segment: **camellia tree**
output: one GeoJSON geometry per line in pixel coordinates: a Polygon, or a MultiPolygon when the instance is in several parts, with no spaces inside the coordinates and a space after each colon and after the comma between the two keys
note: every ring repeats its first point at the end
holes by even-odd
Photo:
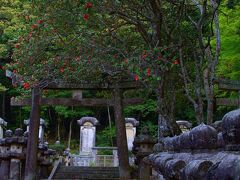
{"type": "Polygon", "coordinates": [[[49,3],[47,7],[45,6],[47,2],[43,1],[42,2],[32,3],[32,13],[30,10],[29,15],[25,16],[28,21],[28,26],[23,34],[15,44],[14,57],[13,55],[14,61],[10,66],[13,72],[20,75],[22,79],[24,88],[27,89],[36,85],[39,84],[44,87],[46,82],[49,83],[47,80],[53,81],[57,79],[62,79],[72,81],[76,81],[79,75],[88,73],[87,71],[81,72],[84,69],[76,68],[77,66],[83,67],[89,64],[89,57],[84,56],[85,47],[87,39],[86,36],[88,36],[91,30],[86,31],[89,22],[90,12],[93,3],[87,4],[76,1],[72,2],[70,6],[68,3],[60,2],[49,3]]]}
{"type": "Polygon", "coordinates": [[[212,108],[213,88],[213,79],[218,57],[218,40],[215,56],[211,50],[210,42],[212,35],[208,36],[211,29],[210,23],[214,22],[217,31],[217,13],[218,2],[211,3],[205,0],[198,3],[194,1],[189,2],[181,1],[163,1],[159,0],[147,1],[94,1],[90,2],[78,1],[45,1],[32,2],[29,14],[24,16],[29,24],[23,34],[15,44],[14,61],[9,67],[22,79],[24,88],[38,87],[43,88],[52,82],[56,82],[60,79],[70,82],[76,82],[80,80],[89,80],[97,82],[105,81],[116,82],[130,77],[136,81],[141,81],[148,89],[152,89],[157,96],[157,102],[158,120],[161,132],[168,126],[173,134],[181,133],[172,116],[174,109],[174,91],[180,82],[179,74],[183,77],[186,94],[191,95],[193,100],[197,99],[196,104],[202,103],[198,98],[204,96],[201,92],[204,84],[210,110],[212,108]],[[192,69],[192,56],[197,65],[196,71],[188,76],[184,73],[186,68],[192,69]],[[192,86],[189,82],[193,75],[194,79],[195,72],[200,75],[195,84],[200,82],[201,86],[192,86]],[[203,69],[207,72],[204,82],[202,78],[203,69]],[[188,28],[194,32],[189,36],[188,28]],[[188,91],[193,89],[194,93],[188,94],[188,91]]]}
{"type": "MultiPolygon", "coordinates": [[[[220,51],[220,39],[218,17],[218,12],[219,2],[217,1],[167,1],[125,1],[108,1],[101,4],[99,9],[109,14],[112,21],[106,25],[112,24],[111,28],[109,28],[109,32],[113,38],[117,39],[116,48],[119,52],[118,56],[130,64],[126,65],[135,76],[135,80],[144,80],[146,86],[152,87],[157,95],[158,99],[159,124],[169,122],[172,132],[177,133],[174,122],[169,117],[169,107],[163,104],[168,104],[165,97],[169,89],[168,80],[174,73],[178,73],[183,80],[184,90],[187,97],[194,107],[198,124],[204,121],[203,99],[207,99],[207,120],[209,124],[213,121],[214,79],[220,51]],[[131,39],[127,33],[123,34],[124,30],[133,34],[131,39]],[[213,51],[212,41],[215,41],[215,48],[213,51]],[[135,39],[141,38],[140,42],[135,39]],[[178,69],[173,66],[182,67],[178,69]]],[[[171,79],[176,82],[176,77],[171,79]]]]}
{"type": "Polygon", "coordinates": [[[91,16],[94,16],[91,10],[93,6],[93,2],[75,1],[71,1],[71,3],[64,1],[53,2],[51,1],[35,1],[29,4],[31,8],[21,16],[26,20],[26,27],[23,31],[14,45],[13,61],[6,67],[9,69],[17,76],[18,80],[25,90],[32,89],[32,100],[33,102],[30,117],[30,127],[28,145],[28,154],[26,160],[25,175],[25,179],[35,179],[36,175],[37,140],[38,136],[37,130],[39,125],[39,101],[42,88],[46,87],[50,82],[57,82],[60,80],[71,82],[75,82],[80,81],[79,76],[85,77],[85,81],[88,78],[97,78],[98,71],[87,71],[91,63],[91,53],[83,53],[89,50],[87,43],[89,37],[91,37],[91,24],[93,24],[93,20],[91,16]]]}

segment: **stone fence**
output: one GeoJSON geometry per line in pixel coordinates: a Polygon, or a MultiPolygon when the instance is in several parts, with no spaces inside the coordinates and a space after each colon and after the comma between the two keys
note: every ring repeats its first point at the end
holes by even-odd
{"type": "MultiPolygon", "coordinates": [[[[2,139],[0,139],[0,175],[1,179],[5,180],[10,179],[23,179],[24,175],[25,163],[26,158],[27,142],[27,137],[28,133],[26,131],[24,134],[22,129],[19,128],[15,130],[14,135],[11,130],[7,130],[5,133],[5,137],[2,139]]],[[[39,171],[37,172],[39,178],[46,178],[48,177],[50,168],[53,162],[53,156],[55,155],[55,151],[50,149],[48,149],[47,144],[39,144],[38,151],[38,163],[39,171]]]]}
{"type": "Polygon", "coordinates": [[[155,153],[141,157],[139,169],[142,169],[139,174],[139,180],[149,179],[170,180],[170,179],[189,180],[207,179],[212,180],[219,179],[223,180],[234,179],[240,179],[240,109],[228,113],[223,117],[222,121],[218,122],[213,126],[202,124],[194,128],[190,131],[183,133],[179,136],[163,138],[160,142],[154,146],[155,153]]]}

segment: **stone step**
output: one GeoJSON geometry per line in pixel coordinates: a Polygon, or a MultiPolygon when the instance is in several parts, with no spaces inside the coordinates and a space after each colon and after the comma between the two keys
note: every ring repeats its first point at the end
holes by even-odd
{"type": "MultiPolygon", "coordinates": [[[[84,178],[80,179],[78,178],[74,180],[119,180],[119,178],[101,178],[103,179],[99,178],[90,178],[88,179],[84,178]]],[[[75,178],[64,178],[66,179],[62,178],[57,178],[59,179],[55,178],[52,180],[70,180],[75,178]]]]}
{"type": "Polygon", "coordinates": [[[118,167],[90,167],[64,166],[60,166],[55,175],[53,179],[74,179],[83,180],[81,179],[90,180],[98,180],[96,179],[103,180],[118,180],[119,178],[119,171],[118,167]]]}
{"type": "Polygon", "coordinates": [[[69,173],[71,174],[67,173],[62,173],[60,174],[56,174],[54,177],[54,179],[59,179],[57,178],[62,179],[62,178],[67,179],[65,178],[74,179],[85,179],[83,178],[87,179],[91,178],[92,179],[104,179],[109,178],[107,179],[111,178],[109,179],[115,178],[119,178],[119,176],[106,174],[105,175],[103,174],[79,174],[69,173]]]}
{"type": "Polygon", "coordinates": [[[65,169],[63,170],[92,170],[96,171],[94,170],[101,171],[111,171],[113,170],[118,171],[118,167],[89,167],[73,166],[61,166],[60,165],[59,170],[65,169]]]}
{"type": "Polygon", "coordinates": [[[119,173],[117,172],[96,172],[92,171],[94,172],[56,172],[56,174],[78,174],[83,175],[81,174],[88,175],[102,175],[115,176],[119,176],[119,173]]]}
{"type": "Polygon", "coordinates": [[[82,172],[89,173],[95,172],[102,173],[119,173],[119,171],[117,170],[96,170],[92,169],[94,170],[88,169],[85,170],[81,169],[58,169],[60,170],[56,170],[58,171],[56,172],[63,173],[67,172],[72,173],[70,172],[74,173],[78,173],[82,172]]]}

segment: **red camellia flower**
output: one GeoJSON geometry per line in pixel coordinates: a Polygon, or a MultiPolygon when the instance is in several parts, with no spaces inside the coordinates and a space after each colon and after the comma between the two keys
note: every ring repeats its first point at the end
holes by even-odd
{"type": "Polygon", "coordinates": [[[31,29],[37,29],[38,28],[37,24],[33,24],[31,27],[33,28],[31,29]]]}
{"type": "Polygon", "coordinates": [[[161,56],[157,56],[159,57],[156,59],[160,61],[161,60],[161,56]]]}
{"type": "Polygon", "coordinates": [[[83,17],[85,21],[88,21],[89,19],[89,14],[84,14],[83,17]]]}
{"type": "Polygon", "coordinates": [[[92,8],[93,4],[92,2],[87,2],[84,7],[86,9],[92,8]]]}
{"type": "Polygon", "coordinates": [[[63,73],[65,69],[63,68],[65,67],[61,67],[60,70],[61,73],[63,73]]]}
{"type": "Polygon", "coordinates": [[[114,54],[114,58],[117,59],[118,58],[118,54],[114,54]]]}
{"type": "Polygon", "coordinates": [[[13,73],[17,73],[17,70],[15,69],[14,68],[13,73]]]}
{"type": "Polygon", "coordinates": [[[28,82],[24,82],[23,85],[24,90],[25,89],[29,89],[30,88],[30,84],[28,82]]]}
{"type": "Polygon", "coordinates": [[[36,22],[39,24],[43,24],[43,19],[42,21],[41,19],[36,22]]]}
{"type": "Polygon", "coordinates": [[[134,77],[135,81],[139,81],[139,76],[137,75],[135,75],[135,79],[134,77]]]}
{"type": "Polygon", "coordinates": [[[149,67],[147,70],[147,76],[151,76],[151,69],[149,67]]]}
{"type": "Polygon", "coordinates": [[[179,59],[176,60],[172,63],[175,65],[181,64],[180,63],[179,59]]]}
{"type": "Polygon", "coordinates": [[[141,57],[143,59],[145,59],[146,58],[148,54],[146,52],[142,54],[141,57]]]}
{"type": "Polygon", "coordinates": [[[18,42],[16,45],[15,43],[15,48],[19,49],[20,48],[20,44],[18,42]]]}
{"type": "Polygon", "coordinates": [[[31,38],[33,34],[31,30],[29,33],[29,37],[31,38]]]}

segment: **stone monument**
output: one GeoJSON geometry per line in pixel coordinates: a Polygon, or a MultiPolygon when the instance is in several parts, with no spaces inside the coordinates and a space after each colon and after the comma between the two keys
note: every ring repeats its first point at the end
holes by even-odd
{"type": "Polygon", "coordinates": [[[96,118],[92,117],[82,117],[81,119],[77,121],[80,126],[80,155],[89,154],[93,153],[92,152],[92,148],[95,147],[96,133],[96,125],[98,124],[98,120],[96,118]]]}
{"type": "Polygon", "coordinates": [[[0,119],[0,139],[4,138],[3,137],[3,127],[1,126],[7,126],[7,122],[5,121],[1,118],[0,119]]]}
{"type": "Polygon", "coordinates": [[[126,131],[127,139],[128,150],[131,151],[133,146],[133,142],[136,135],[136,126],[140,125],[139,124],[139,120],[138,122],[135,118],[125,118],[126,131]]]}
{"type": "MultiPolygon", "coordinates": [[[[41,118],[40,118],[39,133],[39,138],[41,142],[44,142],[44,129],[46,125],[45,124],[45,120],[41,118]]],[[[27,132],[29,132],[29,121],[31,120],[28,119],[23,121],[25,122],[24,123],[27,127],[27,132]]]]}

